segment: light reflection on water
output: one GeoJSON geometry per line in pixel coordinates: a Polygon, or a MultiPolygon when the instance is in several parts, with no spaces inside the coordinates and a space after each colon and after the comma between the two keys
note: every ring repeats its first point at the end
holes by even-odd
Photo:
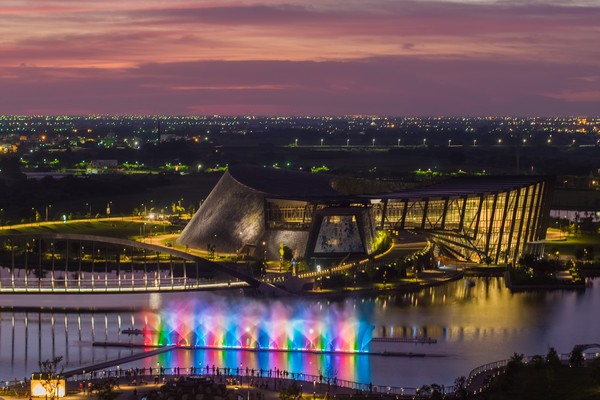
{"type": "MultiPolygon", "coordinates": [[[[364,317],[374,326],[373,335],[377,337],[430,337],[437,340],[436,344],[401,343],[396,345],[373,343],[370,349],[419,353],[427,356],[408,358],[335,354],[280,353],[209,350],[174,351],[122,366],[155,367],[157,362],[166,367],[214,366],[237,368],[240,364],[256,370],[276,368],[296,373],[316,374],[328,368],[336,369],[338,379],[385,385],[414,387],[433,382],[451,384],[455,377],[467,374],[474,367],[492,361],[509,357],[514,352],[545,354],[551,345],[561,352],[569,352],[574,344],[597,343],[600,321],[592,317],[600,303],[599,279],[584,292],[557,291],[510,294],[501,278],[479,278],[473,287],[459,281],[413,294],[346,300],[343,307],[370,311],[364,317]]],[[[18,312],[4,311],[0,313],[0,379],[21,378],[36,370],[38,361],[61,355],[66,359],[66,369],[92,364],[137,353],[140,349],[92,346],[92,342],[140,343],[143,338],[118,334],[121,329],[143,327],[148,310],[136,312],[18,312]]],[[[189,301],[190,295],[172,295],[163,304],[175,304],[189,301]]],[[[329,308],[328,302],[321,302],[318,307],[329,308]]],[[[200,302],[204,294],[194,294],[200,302]]]]}

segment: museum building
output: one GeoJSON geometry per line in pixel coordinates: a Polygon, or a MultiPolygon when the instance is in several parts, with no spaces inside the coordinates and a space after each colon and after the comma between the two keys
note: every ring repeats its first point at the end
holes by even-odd
{"type": "Polygon", "coordinates": [[[488,263],[508,263],[516,261],[524,253],[542,254],[549,213],[549,203],[553,182],[553,178],[541,176],[480,176],[456,177],[425,186],[408,185],[399,182],[373,181],[306,172],[250,166],[233,166],[225,173],[178,238],[180,244],[199,249],[214,248],[216,252],[246,254],[278,260],[280,245],[292,249],[294,257],[313,258],[341,258],[350,255],[369,255],[373,253],[379,232],[386,231],[393,235],[408,232],[424,236],[434,245],[436,256],[471,262],[488,263]]]}

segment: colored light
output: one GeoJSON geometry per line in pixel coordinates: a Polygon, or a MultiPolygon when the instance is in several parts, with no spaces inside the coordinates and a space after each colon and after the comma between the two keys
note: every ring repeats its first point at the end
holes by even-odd
{"type": "Polygon", "coordinates": [[[262,302],[258,301],[243,301],[212,297],[200,301],[182,304],[169,305],[159,314],[149,314],[144,317],[147,323],[144,340],[145,345],[175,345],[202,348],[227,349],[225,348],[271,351],[350,352],[348,353],[368,352],[373,327],[359,308],[346,304],[335,304],[324,306],[312,303],[296,302],[292,305],[279,301],[262,302]]]}

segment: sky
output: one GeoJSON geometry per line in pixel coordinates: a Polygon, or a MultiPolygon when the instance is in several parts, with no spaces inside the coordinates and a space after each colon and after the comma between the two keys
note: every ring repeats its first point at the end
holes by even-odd
{"type": "Polygon", "coordinates": [[[79,0],[0,0],[0,114],[85,115],[89,114],[234,115],[370,115],[419,116],[527,116],[600,115],[600,0],[245,0],[79,0]]]}

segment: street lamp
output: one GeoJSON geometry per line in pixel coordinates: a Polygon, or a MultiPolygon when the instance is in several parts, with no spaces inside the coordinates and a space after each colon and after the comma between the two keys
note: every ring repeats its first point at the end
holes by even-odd
{"type": "Polygon", "coordinates": [[[373,138],[372,141],[372,146],[376,145],[375,144],[375,138],[373,138]]]}
{"type": "Polygon", "coordinates": [[[323,146],[323,142],[324,140],[322,137],[320,140],[320,145],[323,146]]]}
{"type": "Polygon", "coordinates": [[[296,137],[295,141],[295,145],[297,148],[298,144],[298,140],[296,137]]]}
{"type": "Polygon", "coordinates": [[[397,140],[397,146],[400,147],[401,140],[399,137],[397,140]]]}
{"type": "Polygon", "coordinates": [[[346,144],[346,146],[349,146],[350,139],[347,139],[346,144]]]}

